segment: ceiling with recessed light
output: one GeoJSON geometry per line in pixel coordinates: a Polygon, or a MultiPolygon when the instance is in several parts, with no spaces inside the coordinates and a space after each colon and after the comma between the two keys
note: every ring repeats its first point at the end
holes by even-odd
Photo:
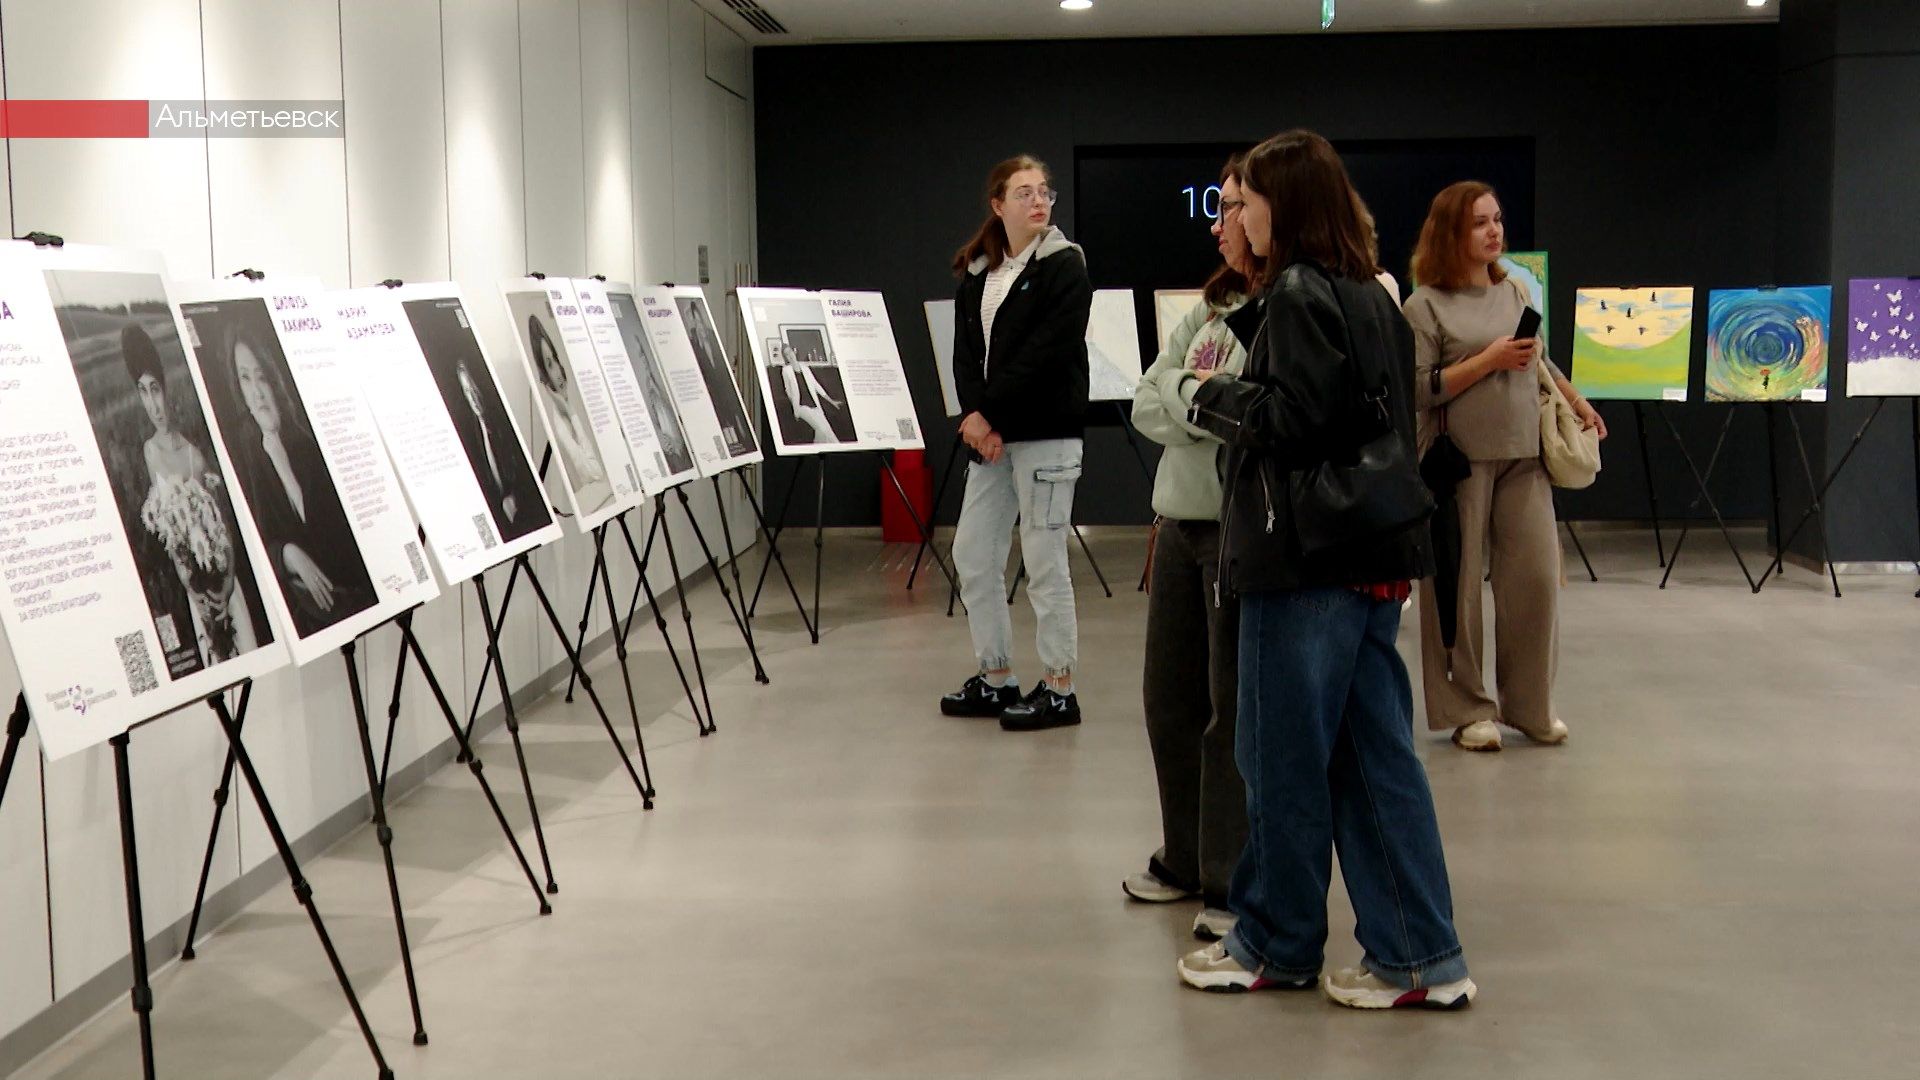
{"type": "MultiPolygon", "coordinates": [[[[1227,34],[1319,33],[1322,0],[1094,0],[1091,10],[1063,11],[1057,0],[699,0],[717,19],[755,45],[803,44],[835,42],[1181,36],[1227,34]],[[772,25],[784,26],[786,33],[765,32],[772,25]]],[[[1338,0],[1333,33],[1548,27],[1591,27],[1700,23],[1776,22],[1780,0],[1752,9],[1745,0],[1338,0]]]]}

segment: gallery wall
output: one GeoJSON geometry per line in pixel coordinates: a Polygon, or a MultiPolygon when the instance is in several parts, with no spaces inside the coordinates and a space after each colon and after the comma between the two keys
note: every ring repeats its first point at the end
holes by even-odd
{"type": "MultiPolygon", "coordinates": [[[[1797,0],[1782,9],[1781,146],[1799,149],[1780,158],[1780,281],[1831,281],[1841,286],[1852,277],[1920,276],[1920,216],[1910,212],[1914,176],[1920,172],[1920,127],[1887,109],[1920,83],[1920,6],[1901,0],[1797,0]]],[[[1815,476],[1841,470],[1826,499],[1826,531],[1834,558],[1843,562],[1892,563],[1904,573],[1920,549],[1920,411],[1911,400],[1891,400],[1876,420],[1873,401],[1840,399],[1829,410],[1808,417],[1805,426],[1815,476]]],[[[1805,482],[1793,485],[1786,500],[1786,528],[1790,533],[1807,505],[1805,482]]],[[[1819,557],[1822,532],[1808,526],[1794,546],[1805,557],[1819,557]]],[[[1788,477],[1805,476],[1797,453],[1782,452],[1778,465],[1788,477]]],[[[1845,289],[1835,289],[1836,341],[1844,341],[1845,289]]]]}
{"type": "MultiPolygon", "coordinates": [[[[1702,288],[1765,284],[1774,279],[1778,28],[1765,25],[1597,30],[764,48],[755,50],[760,186],[779,195],[759,204],[760,278],[764,284],[884,289],[930,438],[930,462],[938,476],[949,443],[938,436],[941,404],[920,312],[922,301],[953,294],[947,260],[983,215],[979,189],[989,165],[1014,152],[1033,152],[1054,165],[1063,196],[1055,217],[1071,236],[1076,223],[1072,168],[1077,147],[1253,141],[1286,127],[1307,125],[1337,140],[1528,138],[1535,148],[1533,243],[1552,252],[1554,312],[1568,313],[1578,285],[1690,283],[1702,288]]],[[[1086,523],[1146,522],[1150,489],[1117,429],[1092,430],[1076,517],[1086,523]]],[[[1608,405],[1612,434],[1604,475],[1593,489],[1563,497],[1563,517],[1645,519],[1648,513],[1631,406],[1608,405]]],[[[1730,516],[1757,521],[1769,513],[1764,429],[1757,409],[1737,416],[1715,490],[1730,516]]],[[[828,471],[827,523],[870,524],[878,519],[876,465],[847,459],[828,471]]],[[[1664,427],[1650,425],[1650,447],[1663,515],[1684,514],[1694,489],[1664,427]]],[[[1674,411],[1683,433],[1703,457],[1724,414],[1694,404],[1674,411]]],[[[1572,319],[1555,315],[1553,348],[1562,357],[1570,347],[1572,319]]],[[[780,466],[769,471],[769,494],[777,500],[787,480],[780,466]]],[[[796,499],[796,519],[811,521],[811,499],[796,499]]],[[[1101,251],[1088,251],[1091,275],[1100,284],[1101,251]]],[[[959,501],[951,497],[942,518],[951,521],[959,501]]]]}
{"type": "MultiPolygon", "coordinates": [[[[752,80],[745,43],[688,0],[0,0],[0,75],[8,99],[344,99],[345,140],[9,140],[6,165],[8,235],[40,229],[72,240],[160,250],[176,279],[203,278],[251,267],[340,287],[453,278],[462,284],[496,364],[514,356],[496,283],[531,270],[647,282],[695,282],[703,244],[713,269],[708,298],[728,331],[734,269],[753,263],[752,80]]],[[[42,764],[31,733],[0,814],[0,1073],[124,991],[127,948],[117,812],[107,747],[42,764]]],[[[286,830],[296,841],[367,798],[341,660],[268,676],[254,688],[246,738],[286,830]]],[[[133,732],[131,763],[148,931],[158,940],[176,933],[190,906],[225,746],[208,709],[190,709],[133,732]]],[[[439,675],[468,702],[475,692],[485,643],[470,590],[444,595],[417,615],[416,628],[439,675]]],[[[212,871],[216,892],[274,857],[252,800],[237,795],[212,871]]],[[[548,633],[535,634],[534,605],[518,602],[504,639],[507,667],[518,688],[543,680],[563,658],[548,633]]],[[[425,692],[410,694],[398,723],[393,770],[445,749],[446,727],[425,692]]],[[[539,552],[535,563],[563,606],[577,603],[591,563],[591,544],[576,536],[539,552]]],[[[398,636],[385,630],[362,641],[357,662],[375,704],[375,739],[383,737],[398,636]]],[[[702,484],[694,506],[717,543],[722,512],[741,542],[750,536],[741,500],[717,501],[702,484]]],[[[524,374],[505,387],[524,424],[531,404],[524,374]]],[[[630,569],[615,567],[614,592],[625,597],[635,584],[630,569]]],[[[0,691],[12,698],[18,675],[7,670],[0,691]]],[[[661,564],[655,588],[672,584],[661,564]]]]}

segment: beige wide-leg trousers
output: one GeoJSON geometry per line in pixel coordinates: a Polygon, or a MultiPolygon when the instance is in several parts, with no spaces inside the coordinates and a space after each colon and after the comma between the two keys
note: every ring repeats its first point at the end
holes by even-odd
{"type": "Polygon", "coordinates": [[[1450,653],[1443,645],[1431,579],[1422,582],[1419,590],[1424,701],[1429,728],[1441,732],[1484,720],[1502,722],[1529,734],[1546,735],[1553,715],[1551,697],[1557,659],[1557,603],[1561,570],[1561,554],[1549,477],[1538,458],[1472,462],[1471,474],[1456,491],[1462,537],[1456,643],[1450,653]],[[1482,581],[1489,558],[1494,611],[1495,699],[1486,688],[1483,655],[1482,581]]]}

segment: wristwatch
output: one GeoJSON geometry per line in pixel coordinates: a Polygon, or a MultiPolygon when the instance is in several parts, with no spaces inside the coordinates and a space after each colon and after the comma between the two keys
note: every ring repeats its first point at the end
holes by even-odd
{"type": "Polygon", "coordinates": [[[1444,385],[1444,376],[1442,367],[1436,366],[1430,370],[1429,383],[1431,394],[1436,397],[1443,396],[1445,392],[1444,385]]]}

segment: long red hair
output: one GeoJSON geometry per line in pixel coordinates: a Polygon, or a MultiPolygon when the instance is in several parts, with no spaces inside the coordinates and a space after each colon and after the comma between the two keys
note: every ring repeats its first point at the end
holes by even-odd
{"type": "Polygon", "coordinates": [[[972,239],[956,253],[952,268],[956,276],[962,276],[973,261],[983,255],[987,257],[989,270],[995,268],[1010,255],[1010,242],[1003,223],[992,207],[993,201],[1007,198],[1007,186],[1013,176],[1022,171],[1038,170],[1050,187],[1052,178],[1050,171],[1044,163],[1030,155],[1020,154],[1001,162],[990,171],[986,188],[987,218],[972,239]]]}
{"type": "MultiPolygon", "coordinates": [[[[1464,288],[1470,283],[1475,260],[1468,248],[1468,241],[1473,225],[1473,207],[1480,199],[1490,195],[1499,197],[1492,186],[1480,181],[1462,181],[1447,187],[1435,197],[1421,232],[1412,261],[1411,269],[1415,283],[1450,290],[1464,288]]],[[[1507,277],[1505,269],[1497,262],[1487,267],[1491,281],[1497,284],[1507,277]]]]}

